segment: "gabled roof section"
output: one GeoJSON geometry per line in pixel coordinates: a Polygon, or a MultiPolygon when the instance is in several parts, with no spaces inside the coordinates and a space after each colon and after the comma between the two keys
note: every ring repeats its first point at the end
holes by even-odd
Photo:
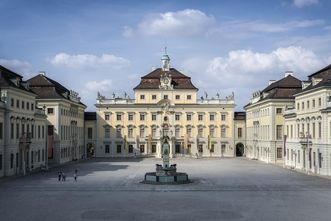
{"type": "Polygon", "coordinates": [[[314,73],[308,76],[309,80],[305,82],[310,85],[306,87],[297,93],[304,92],[317,88],[324,87],[330,87],[331,85],[331,64],[314,73]],[[321,79],[317,82],[319,83],[314,83],[314,79],[321,79]]]}
{"type": "Polygon", "coordinates": [[[314,73],[308,76],[309,79],[313,77],[320,78],[324,78],[328,77],[328,79],[331,75],[331,64],[314,73]]]}
{"type": "Polygon", "coordinates": [[[51,79],[46,76],[42,74],[39,74],[34,77],[28,80],[29,83],[31,87],[55,87],[57,90],[63,92],[61,93],[68,92],[70,91],[62,85],[56,81],[52,79],[51,79]]]}
{"type": "Polygon", "coordinates": [[[301,81],[300,80],[296,78],[291,75],[289,75],[271,84],[265,88],[262,92],[268,92],[276,88],[284,88],[291,89],[296,88],[298,89],[302,87],[301,81]]]}
{"type": "Polygon", "coordinates": [[[85,105],[78,100],[78,101],[73,100],[70,96],[71,91],[56,81],[52,79],[47,77],[43,74],[39,74],[34,77],[28,80],[31,90],[38,95],[36,99],[64,99],[78,103],[85,106],[85,105]]]}
{"type": "Polygon", "coordinates": [[[185,75],[174,68],[170,68],[169,71],[165,71],[160,68],[157,68],[148,74],[142,77],[140,83],[133,89],[159,89],[161,75],[165,74],[166,73],[170,75],[172,80],[171,84],[172,84],[174,89],[191,89],[198,90],[193,84],[191,81],[191,78],[185,75]]]}
{"type": "Polygon", "coordinates": [[[30,89],[28,84],[27,82],[22,80],[23,78],[22,76],[0,65],[0,86],[3,87],[11,87],[15,88],[28,92],[33,93],[30,89]]]}

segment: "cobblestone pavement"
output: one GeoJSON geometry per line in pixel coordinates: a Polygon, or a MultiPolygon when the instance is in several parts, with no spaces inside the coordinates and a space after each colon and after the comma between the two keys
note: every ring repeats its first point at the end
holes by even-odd
{"type": "Polygon", "coordinates": [[[181,185],[151,185],[139,183],[143,180],[145,172],[153,171],[156,163],[162,163],[159,159],[147,158],[143,159],[96,159],[52,169],[48,172],[40,172],[29,176],[0,179],[0,221],[32,220],[36,221],[43,220],[165,220],[287,220],[310,220],[331,220],[331,180],[307,175],[288,170],[272,165],[240,158],[212,159],[191,159],[181,158],[173,159],[171,163],[177,163],[178,172],[187,172],[193,183],[181,185]],[[66,174],[67,178],[65,182],[58,182],[57,175],[58,170],[62,170],[66,174]],[[74,182],[73,175],[75,169],[78,169],[78,181],[74,182]]]}

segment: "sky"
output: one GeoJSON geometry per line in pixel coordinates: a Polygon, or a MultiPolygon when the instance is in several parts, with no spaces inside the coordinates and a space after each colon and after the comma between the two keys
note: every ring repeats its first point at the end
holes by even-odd
{"type": "Polygon", "coordinates": [[[63,0],[52,1],[34,0],[25,1],[9,0],[0,0],[0,64],[24,76],[26,80],[45,70],[47,76],[59,82],[69,89],[77,91],[90,112],[95,109],[97,91],[109,98],[113,92],[118,96],[122,96],[126,93],[133,97],[133,89],[139,82],[141,77],[147,74],[154,68],[161,67],[161,57],[164,53],[165,45],[171,59],[170,66],[175,68],[190,76],[194,85],[199,88],[199,97],[207,93],[210,98],[218,93],[223,97],[235,92],[236,110],[240,111],[249,101],[253,92],[264,89],[270,80],[280,80],[286,71],[293,71],[295,77],[305,81],[308,75],[315,72],[331,63],[331,1],[327,0],[221,0],[206,0],[202,1],[192,0],[163,0],[127,1],[97,0],[93,1],[63,0]]]}

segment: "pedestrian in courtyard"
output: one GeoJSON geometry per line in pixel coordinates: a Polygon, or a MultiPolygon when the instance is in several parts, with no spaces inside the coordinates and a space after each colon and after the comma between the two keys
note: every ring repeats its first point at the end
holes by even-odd
{"type": "Polygon", "coordinates": [[[62,172],[60,170],[58,173],[58,181],[61,181],[62,176],[62,172]]]}
{"type": "Polygon", "coordinates": [[[66,179],[65,173],[63,171],[62,173],[62,181],[65,181],[66,179]]]}
{"type": "Polygon", "coordinates": [[[79,170],[75,169],[74,176],[74,180],[77,181],[77,175],[78,171],[79,170]]]}

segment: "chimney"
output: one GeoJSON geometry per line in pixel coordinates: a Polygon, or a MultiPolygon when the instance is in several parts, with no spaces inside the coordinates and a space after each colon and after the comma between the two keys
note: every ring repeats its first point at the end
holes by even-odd
{"type": "Polygon", "coordinates": [[[269,85],[270,85],[275,82],[277,81],[275,80],[269,80],[269,85]]]}
{"type": "Polygon", "coordinates": [[[39,74],[43,76],[46,76],[46,72],[44,71],[39,71],[39,74]]]}
{"type": "Polygon", "coordinates": [[[286,77],[290,76],[288,75],[293,76],[293,71],[286,71],[285,73],[285,77],[286,77]]]}

